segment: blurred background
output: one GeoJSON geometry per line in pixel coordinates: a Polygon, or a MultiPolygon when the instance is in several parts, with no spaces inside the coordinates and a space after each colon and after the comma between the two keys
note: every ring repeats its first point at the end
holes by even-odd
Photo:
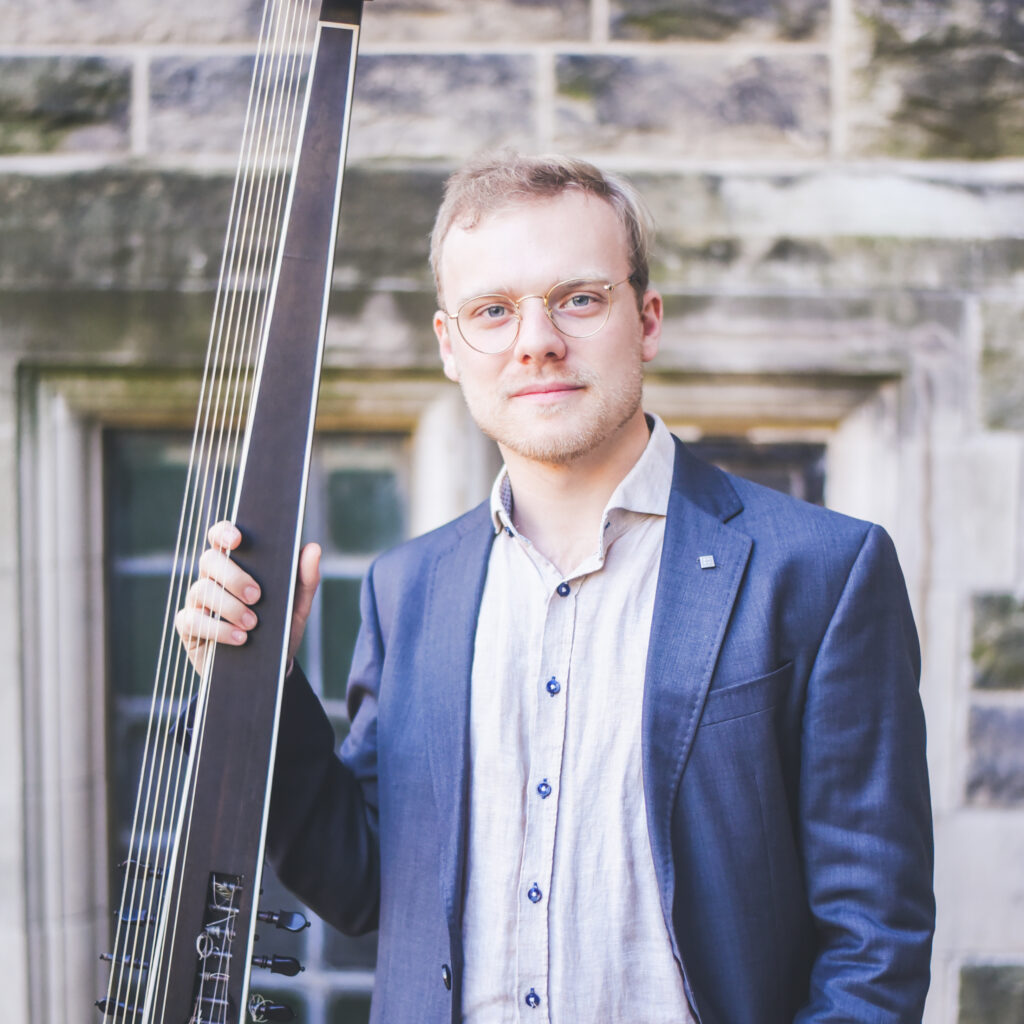
{"type": "MultiPolygon", "coordinates": [[[[571,152],[628,175],[648,199],[659,225],[654,281],[666,296],[666,335],[647,382],[647,405],[711,459],[805,498],[883,523],[897,542],[921,633],[936,829],[939,920],[927,1024],[1021,1024],[1024,1018],[1024,296],[1024,4],[1015,0],[376,0],[366,7],[306,533],[326,544],[326,580],[303,657],[342,734],[344,679],[354,634],[358,580],[376,551],[460,513],[485,495],[498,458],[473,427],[436,361],[426,240],[445,174],[472,152],[496,146],[571,152]]],[[[107,947],[120,886],[110,867],[125,844],[209,324],[260,14],[256,0],[0,1],[0,679],[0,944],[6,1017],[42,1024],[99,1019],[91,1004],[107,983],[96,954],[107,947]]],[[[316,922],[295,944],[308,969],[288,999],[308,1024],[365,1021],[374,960],[373,939],[346,940],[316,922]]],[[[269,879],[265,902],[294,905],[269,879]]]]}

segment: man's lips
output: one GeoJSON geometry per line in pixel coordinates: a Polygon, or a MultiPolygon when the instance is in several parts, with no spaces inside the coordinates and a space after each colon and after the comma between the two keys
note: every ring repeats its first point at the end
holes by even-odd
{"type": "Polygon", "coordinates": [[[569,393],[582,389],[584,385],[571,381],[553,381],[549,382],[537,382],[520,387],[509,394],[509,398],[525,398],[537,401],[553,401],[569,393]]]}

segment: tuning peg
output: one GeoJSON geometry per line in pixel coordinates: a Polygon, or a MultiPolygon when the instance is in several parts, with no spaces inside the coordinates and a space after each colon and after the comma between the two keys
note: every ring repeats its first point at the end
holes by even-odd
{"type": "Polygon", "coordinates": [[[162,877],[164,873],[162,869],[153,866],[148,863],[143,863],[135,859],[128,859],[119,863],[118,867],[123,870],[134,870],[142,873],[150,877],[162,877]]]}
{"type": "Polygon", "coordinates": [[[123,1020],[125,1014],[135,1017],[140,1017],[142,1011],[132,1005],[122,1002],[114,1002],[107,999],[104,999],[95,1001],[95,1005],[105,1016],[112,1017],[119,1014],[123,1020]]]}
{"type": "Polygon", "coordinates": [[[183,748],[187,754],[190,750],[196,714],[198,695],[192,698],[185,710],[181,713],[170,727],[169,732],[170,737],[183,748]]]}
{"type": "Polygon", "coordinates": [[[269,1022],[288,1022],[293,1020],[295,1015],[291,1007],[286,1004],[271,1002],[261,995],[253,993],[250,997],[249,1004],[249,1013],[255,1024],[269,1024],[269,1022]]]}
{"type": "Polygon", "coordinates": [[[146,970],[149,967],[148,961],[132,957],[127,954],[117,959],[112,953],[100,953],[99,960],[117,964],[124,966],[128,966],[134,969],[146,970]]]}
{"type": "Polygon", "coordinates": [[[120,921],[125,924],[134,925],[147,925],[151,923],[151,919],[147,908],[142,908],[134,909],[130,908],[120,914],[120,921]]]}
{"type": "Polygon", "coordinates": [[[282,956],[274,954],[270,956],[254,956],[252,960],[253,966],[270,970],[273,973],[293,977],[305,970],[297,958],[282,956]]]}
{"type": "Polygon", "coordinates": [[[258,920],[272,924],[276,927],[291,932],[298,932],[310,926],[310,922],[301,913],[280,911],[276,912],[261,911],[257,913],[258,920]]]}

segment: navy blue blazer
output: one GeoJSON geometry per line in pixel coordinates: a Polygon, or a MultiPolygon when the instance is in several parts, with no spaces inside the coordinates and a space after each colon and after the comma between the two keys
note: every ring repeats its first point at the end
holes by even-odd
{"type": "MultiPolygon", "coordinates": [[[[796,1021],[919,1022],[927,988],[933,923],[932,842],[923,714],[918,694],[919,650],[902,574],[891,542],[882,529],[787,497],[708,466],[678,444],[646,670],[642,744],[648,827],[666,922],[691,1003],[701,1024],[779,1024],[796,1021]],[[702,570],[699,556],[711,554],[716,567],[702,570]]],[[[494,530],[485,505],[380,557],[363,582],[361,627],[348,686],[352,727],[337,758],[330,724],[299,671],[285,685],[267,849],[283,881],[329,922],[350,933],[381,929],[372,1020],[392,1024],[460,1021],[461,968],[474,951],[461,948],[461,921],[466,847],[469,697],[475,626],[494,530]]],[[[637,1024],[643,1021],[644,992],[636,992],[637,1024]]]]}

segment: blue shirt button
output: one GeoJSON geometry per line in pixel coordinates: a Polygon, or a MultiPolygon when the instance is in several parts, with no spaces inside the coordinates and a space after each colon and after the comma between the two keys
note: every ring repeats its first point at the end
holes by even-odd
{"type": "Polygon", "coordinates": [[[541,797],[546,799],[552,793],[552,788],[545,777],[537,787],[537,791],[541,797]]]}
{"type": "Polygon", "coordinates": [[[532,987],[525,997],[525,1001],[528,1007],[533,1008],[537,1008],[540,1004],[541,1000],[539,996],[532,987]]]}
{"type": "Polygon", "coordinates": [[[570,585],[564,581],[560,583],[556,589],[556,591],[560,596],[564,597],[569,595],[571,590],[570,585]]]}
{"type": "Polygon", "coordinates": [[[537,884],[535,882],[529,890],[527,894],[531,902],[535,904],[539,902],[542,898],[542,892],[537,884]]]}
{"type": "Polygon", "coordinates": [[[546,685],[547,692],[553,697],[560,692],[561,687],[556,678],[553,675],[546,685]]]}

